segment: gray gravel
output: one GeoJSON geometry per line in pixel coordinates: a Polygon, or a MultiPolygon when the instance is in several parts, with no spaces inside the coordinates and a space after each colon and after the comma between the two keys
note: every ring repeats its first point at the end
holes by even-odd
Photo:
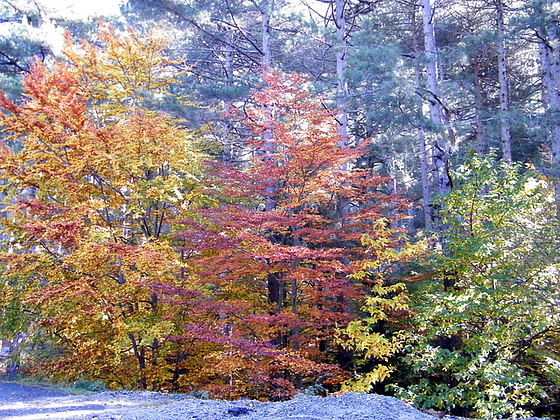
{"type": "MultiPolygon", "coordinates": [[[[434,420],[435,417],[425,414],[394,398],[370,394],[361,394],[347,393],[337,397],[302,397],[279,403],[267,403],[249,400],[227,401],[200,400],[184,395],[167,395],[158,393],[125,391],[113,392],[109,391],[97,393],[91,396],[78,396],[14,384],[0,383],[0,419],[37,420],[51,419],[148,420],[165,420],[170,419],[193,420],[213,420],[230,419],[253,420],[283,420],[287,419],[310,420],[434,420]]],[[[448,416],[447,420],[455,420],[460,418],[448,416]]]]}

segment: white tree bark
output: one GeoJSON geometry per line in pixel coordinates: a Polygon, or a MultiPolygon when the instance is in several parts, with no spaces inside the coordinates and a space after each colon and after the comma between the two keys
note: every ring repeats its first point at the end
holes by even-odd
{"type": "Polygon", "coordinates": [[[436,187],[439,194],[444,194],[449,192],[452,187],[452,183],[449,173],[449,162],[450,148],[449,143],[444,137],[443,133],[445,128],[449,129],[449,122],[444,112],[443,102],[439,92],[437,68],[437,52],[433,20],[433,11],[431,0],[421,0],[424,36],[424,48],[426,63],[426,73],[428,92],[427,96],[430,113],[430,117],[435,126],[437,131],[432,149],[432,160],[434,177],[436,180],[436,187]]]}
{"type": "MultiPolygon", "coordinates": [[[[543,98],[548,113],[546,124],[550,133],[549,137],[550,143],[552,172],[551,175],[555,182],[555,192],[557,211],[557,216],[560,220],[560,23],[556,21],[543,28],[539,28],[536,33],[539,44],[540,62],[542,74],[543,98]]],[[[557,0],[548,0],[547,6],[554,9],[560,2],[557,0]]]]}
{"type": "Polygon", "coordinates": [[[335,0],[334,7],[334,11],[337,43],[336,56],[337,88],[337,96],[338,120],[340,125],[339,132],[341,138],[339,142],[340,146],[344,147],[348,145],[348,120],[347,107],[348,89],[346,77],[347,61],[346,21],[345,8],[346,0],[335,0]]]}
{"type": "MultiPolygon", "coordinates": [[[[234,50],[231,46],[233,43],[233,32],[224,28],[227,43],[223,45],[223,52],[225,84],[230,89],[234,83],[234,50]]],[[[232,163],[235,157],[234,146],[229,134],[233,128],[231,122],[227,120],[222,121],[223,131],[222,142],[223,146],[222,157],[222,161],[228,163],[232,163]]],[[[230,112],[231,100],[226,99],[223,107],[225,112],[230,112]]]]}
{"type": "MultiPolygon", "coordinates": [[[[419,127],[418,136],[417,134],[420,157],[421,178],[422,192],[422,204],[425,227],[430,230],[433,229],[433,222],[431,208],[431,196],[428,163],[428,152],[426,146],[426,135],[423,127],[419,127]]],[[[421,87],[422,74],[418,58],[421,56],[421,52],[417,34],[417,7],[413,6],[411,16],[411,25],[413,50],[416,58],[415,63],[415,79],[416,89],[419,91],[421,87]]],[[[418,113],[422,115],[422,101],[420,96],[417,96],[417,101],[418,113]]]]}
{"type": "MultiPolygon", "coordinates": [[[[261,16],[262,44],[262,70],[266,75],[272,68],[271,37],[270,18],[271,20],[271,10],[272,6],[270,1],[266,0],[261,2],[260,7],[261,16]]],[[[269,161],[274,151],[274,147],[271,141],[273,135],[271,131],[267,129],[263,134],[264,144],[264,160],[269,161]]],[[[267,194],[265,205],[266,211],[272,211],[276,206],[274,196],[276,189],[273,185],[267,188],[266,194],[267,194]]],[[[272,122],[271,107],[266,105],[265,105],[265,112],[267,120],[266,124],[270,126],[272,122]]]]}
{"type": "Polygon", "coordinates": [[[262,52],[263,56],[262,59],[262,63],[263,71],[267,72],[271,68],[272,58],[271,48],[270,13],[270,3],[266,1],[262,3],[261,15],[262,13],[262,52]]]}

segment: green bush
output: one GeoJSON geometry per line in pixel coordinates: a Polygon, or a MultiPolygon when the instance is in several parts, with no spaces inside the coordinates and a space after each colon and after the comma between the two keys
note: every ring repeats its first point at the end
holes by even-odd
{"type": "Polygon", "coordinates": [[[404,361],[412,374],[399,386],[393,387],[397,395],[423,408],[434,408],[455,414],[494,418],[527,414],[528,409],[556,392],[553,377],[557,371],[558,357],[551,343],[556,342],[560,308],[555,298],[560,282],[558,223],[555,214],[553,190],[546,179],[519,166],[502,165],[491,156],[484,159],[474,158],[455,174],[456,188],[438,202],[443,229],[439,233],[435,252],[423,262],[425,279],[412,295],[411,306],[415,314],[413,321],[414,339],[409,343],[404,361]]]}

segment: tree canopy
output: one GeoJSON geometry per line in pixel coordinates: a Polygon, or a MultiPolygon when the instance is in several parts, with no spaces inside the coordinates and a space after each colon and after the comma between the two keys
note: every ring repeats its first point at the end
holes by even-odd
{"type": "Polygon", "coordinates": [[[36,3],[14,1],[0,3],[0,270],[0,335],[21,344],[9,357],[26,372],[73,380],[101,381],[106,387],[193,393],[199,396],[280,400],[302,393],[322,395],[349,391],[390,393],[421,407],[459,415],[492,418],[557,412],[560,395],[558,285],[559,272],[560,36],[557,1],[420,3],[320,0],[302,2],[280,1],[129,0],[117,21],[70,20],[36,3]]]}

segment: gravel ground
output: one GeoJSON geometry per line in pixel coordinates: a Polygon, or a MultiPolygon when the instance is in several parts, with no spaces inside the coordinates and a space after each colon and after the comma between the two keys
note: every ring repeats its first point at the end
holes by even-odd
{"type": "MultiPolygon", "coordinates": [[[[435,417],[425,414],[394,398],[370,394],[361,394],[347,393],[337,397],[303,397],[280,403],[265,403],[251,400],[225,401],[200,400],[184,395],[167,395],[158,393],[125,391],[113,392],[109,391],[97,393],[91,396],[79,396],[32,387],[8,383],[0,383],[0,419],[35,420],[57,419],[138,420],[216,420],[237,418],[243,420],[283,420],[287,419],[310,420],[434,420],[435,417]]],[[[461,420],[457,417],[447,416],[445,420],[461,420]]]]}

